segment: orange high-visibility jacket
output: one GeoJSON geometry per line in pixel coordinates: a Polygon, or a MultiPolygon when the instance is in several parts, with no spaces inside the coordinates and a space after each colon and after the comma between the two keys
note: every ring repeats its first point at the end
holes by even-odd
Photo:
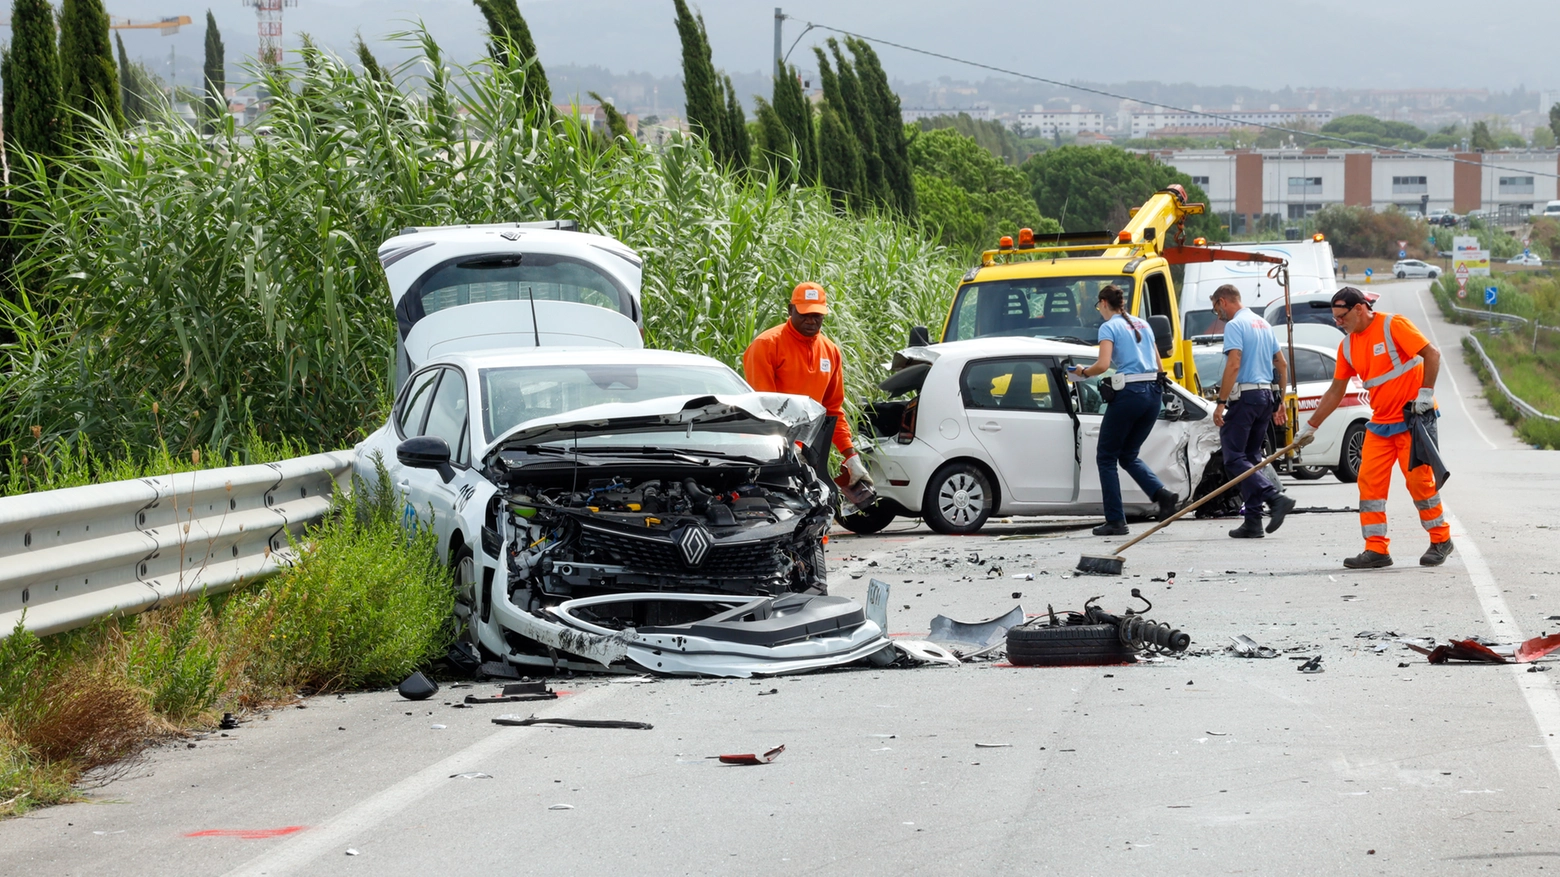
{"type": "Polygon", "coordinates": [[[1380,424],[1402,423],[1404,405],[1415,399],[1423,381],[1423,361],[1419,354],[1429,344],[1424,335],[1403,316],[1378,312],[1364,332],[1347,335],[1340,345],[1334,378],[1344,381],[1358,374],[1368,392],[1373,412],[1371,421],[1380,424]]]}
{"type": "Polygon", "coordinates": [[[844,456],[853,453],[852,434],[843,410],[844,392],[841,352],[838,346],[822,334],[809,338],[796,331],[788,321],[758,334],[743,356],[744,378],[757,391],[806,395],[821,403],[829,414],[837,417],[832,443],[844,456]]]}

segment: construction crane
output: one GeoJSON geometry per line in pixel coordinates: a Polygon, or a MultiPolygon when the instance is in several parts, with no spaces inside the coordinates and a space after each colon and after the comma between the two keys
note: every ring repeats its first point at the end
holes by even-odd
{"type": "MultiPolygon", "coordinates": [[[[181,26],[192,24],[192,18],[188,16],[171,16],[156,20],[110,19],[109,28],[114,30],[131,29],[159,29],[164,36],[176,34],[181,26]]],[[[0,19],[0,26],[10,27],[10,18],[0,19]]]]}
{"type": "Polygon", "coordinates": [[[257,17],[258,51],[259,60],[264,64],[277,66],[281,63],[283,54],[282,41],[283,31],[282,16],[284,7],[296,7],[299,0],[243,0],[245,6],[254,6],[257,17]]]}

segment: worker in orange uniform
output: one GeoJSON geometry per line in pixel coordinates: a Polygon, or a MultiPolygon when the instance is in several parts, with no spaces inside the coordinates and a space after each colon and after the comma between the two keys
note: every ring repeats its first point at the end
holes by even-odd
{"type": "Polygon", "coordinates": [[[745,351],[743,361],[745,379],[757,391],[805,395],[821,403],[829,415],[836,417],[833,443],[843,457],[842,471],[850,485],[871,484],[866,468],[852,442],[852,433],[843,409],[844,391],[842,360],[839,347],[822,333],[824,318],[828,314],[827,295],[823,287],[815,282],[802,282],[793,289],[788,310],[788,320],[759,334],[745,351]]]}
{"type": "Polygon", "coordinates": [[[1367,426],[1358,478],[1360,521],[1366,543],[1364,552],[1343,562],[1350,569],[1390,567],[1393,563],[1388,550],[1386,505],[1392,465],[1401,468],[1423,526],[1432,539],[1428,550],[1419,558],[1422,566],[1440,566],[1453,551],[1449,525],[1445,522],[1441,500],[1431,465],[1408,468],[1412,438],[1404,419],[1405,405],[1422,414],[1435,410],[1434,390],[1442,355],[1413,324],[1401,315],[1373,312],[1372,300],[1357,288],[1341,287],[1331,299],[1333,319],[1347,334],[1340,346],[1333,380],[1298,438],[1307,441],[1341,402],[1351,377],[1358,375],[1368,391],[1373,414],[1367,426]]]}

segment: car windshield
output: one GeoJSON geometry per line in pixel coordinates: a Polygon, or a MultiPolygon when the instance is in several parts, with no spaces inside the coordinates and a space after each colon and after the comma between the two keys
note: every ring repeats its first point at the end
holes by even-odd
{"type": "MultiPolygon", "coordinates": [[[[481,370],[482,418],[488,442],[516,426],[537,418],[550,417],[598,404],[640,402],[668,396],[748,393],[752,391],[730,368],[711,366],[628,364],[581,364],[490,368],[481,370]]],[[[661,438],[638,437],[639,444],[661,443],[661,438]]]]}
{"type": "Polygon", "coordinates": [[[1194,353],[1194,360],[1200,385],[1205,389],[1216,388],[1222,380],[1223,372],[1226,362],[1222,349],[1207,348],[1194,353]]]}
{"type": "Polygon", "coordinates": [[[1110,275],[1010,279],[966,284],[960,288],[943,341],[951,341],[1000,336],[1023,336],[1060,339],[1091,345],[1096,343],[1101,322],[1096,306],[1099,289],[1114,283],[1131,293],[1132,278],[1114,274],[1110,275]]]}
{"type": "Polygon", "coordinates": [[[1186,311],[1184,318],[1183,336],[1189,338],[1200,335],[1206,335],[1223,334],[1224,322],[1217,317],[1211,309],[1186,311]]]}

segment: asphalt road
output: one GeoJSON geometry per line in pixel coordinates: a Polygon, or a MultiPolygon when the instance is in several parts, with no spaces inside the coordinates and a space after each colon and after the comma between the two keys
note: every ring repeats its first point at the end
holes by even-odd
{"type": "Polygon", "coordinates": [[[0,823],[0,873],[33,875],[532,874],[1070,874],[1532,874],[1560,869],[1560,705],[1553,674],[1499,666],[1434,666],[1399,644],[1356,634],[1385,631],[1444,640],[1479,634],[1508,642],[1560,628],[1560,590],[1552,530],[1560,527],[1560,455],[1527,449],[1487,407],[1460,355],[1458,328],[1427,318],[1425,282],[1381,284],[1382,306],[1424,325],[1449,356],[1441,388],[1443,443],[1453,475],[1444,493],[1458,551],[1442,569],[1415,565],[1427,542],[1399,480],[1388,512],[1397,567],[1348,573],[1340,559],[1360,550],[1354,488],[1331,479],[1289,485],[1307,512],[1261,542],[1228,540],[1233,521],[1183,521],[1130,550],[1124,578],[1072,577],[1078,555],[1105,547],[1074,521],[1024,519],[991,525],[980,537],[942,538],[909,523],[874,537],[839,536],[831,542],[837,592],[862,599],[870,576],[892,583],[892,627],[922,633],[935,613],[977,621],[1021,604],[1029,612],[1078,607],[1096,593],[1119,612],[1135,585],[1155,603],[1152,615],[1193,634],[1192,653],[1180,659],[1122,667],[1027,669],[990,665],[834,672],[756,682],[585,678],[555,682],[570,693],[556,703],[451,708],[459,689],[413,705],[388,692],[319,698],[246,721],[239,730],[156,749],[89,794],[92,800],[0,823]],[[653,722],[653,731],[493,726],[495,714],[530,714],[653,722]],[[1284,652],[1277,660],[1243,660],[1223,651],[1237,633],[1284,652]],[[709,756],[758,751],[785,744],[774,764],[724,767],[709,756]],[[1300,674],[1298,658],[1319,655],[1325,673],[1300,674]]]}

